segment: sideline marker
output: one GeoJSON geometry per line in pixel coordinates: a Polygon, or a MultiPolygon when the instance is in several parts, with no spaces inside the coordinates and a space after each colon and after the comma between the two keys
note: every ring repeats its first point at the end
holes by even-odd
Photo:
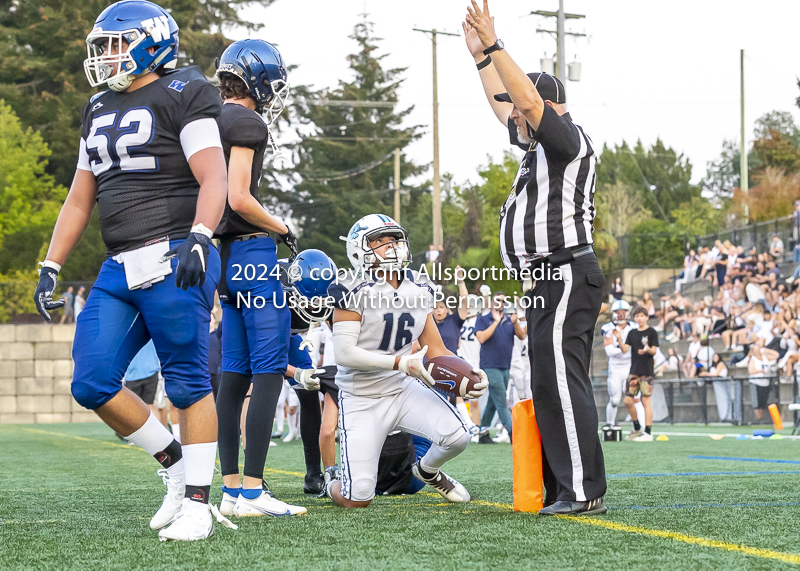
{"type": "Polygon", "coordinates": [[[783,430],[783,424],[778,406],[775,404],[770,404],[768,408],[769,412],[770,413],[775,430],[783,430]]]}
{"type": "Polygon", "coordinates": [[[519,402],[512,408],[512,424],[514,429],[512,446],[513,468],[513,511],[530,512],[538,512],[543,506],[543,470],[541,437],[536,419],[532,400],[528,399],[519,402]]]}

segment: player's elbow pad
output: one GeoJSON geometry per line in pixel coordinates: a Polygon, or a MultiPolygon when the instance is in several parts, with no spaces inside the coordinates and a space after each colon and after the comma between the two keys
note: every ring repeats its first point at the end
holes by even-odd
{"type": "Polygon", "coordinates": [[[357,346],[362,324],[358,321],[340,321],[333,324],[333,339],[334,351],[337,364],[350,368],[366,370],[372,369],[381,370],[390,370],[394,368],[395,357],[390,355],[382,355],[357,346]]]}

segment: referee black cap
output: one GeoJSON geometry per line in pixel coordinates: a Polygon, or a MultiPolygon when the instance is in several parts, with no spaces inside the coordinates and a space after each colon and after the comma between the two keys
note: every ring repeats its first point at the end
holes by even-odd
{"type": "MultiPolygon", "coordinates": [[[[542,99],[552,101],[553,103],[560,104],[566,103],[565,89],[561,81],[554,76],[543,72],[541,73],[529,73],[527,75],[534,85],[542,99]]],[[[494,94],[494,100],[502,102],[512,102],[508,93],[494,94]]]]}

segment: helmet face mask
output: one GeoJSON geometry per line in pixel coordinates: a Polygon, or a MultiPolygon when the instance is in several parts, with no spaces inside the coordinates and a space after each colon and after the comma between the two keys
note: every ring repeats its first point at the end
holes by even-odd
{"type": "Polygon", "coordinates": [[[291,264],[286,260],[281,260],[278,264],[282,267],[281,278],[282,286],[288,297],[291,310],[310,326],[323,322],[329,319],[333,312],[333,306],[327,292],[331,284],[337,279],[338,271],[332,260],[325,254],[318,250],[310,249],[299,253],[297,257],[291,264]]]}
{"type": "Polygon", "coordinates": [[[347,256],[354,268],[361,272],[367,272],[377,269],[382,269],[391,272],[399,272],[408,267],[412,260],[407,231],[390,217],[382,214],[371,214],[362,218],[354,224],[347,236],[339,237],[347,243],[347,256]],[[393,237],[389,247],[380,255],[378,251],[386,246],[387,242],[374,246],[370,245],[376,240],[385,236],[393,237]]]}
{"type": "Polygon", "coordinates": [[[108,7],[98,16],[93,29],[87,36],[87,58],[84,62],[84,71],[91,86],[96,87],[106,83],[113,91],[124,91],[132,84],[133,80],[160,67],[173,68],[177,65],[178,45],[178,27],[171,15],[155,4],[142,0],[123,0],[108,7]]]}
{"type": "Polygon", "coordinates": [[[247,39],[235,42],[229,46],[222,55],[217,66],[217,76],[232,75],[243,81],[256,104],[256,111],[264,116],[266,124],[271,125],[288,105],[289,86],[286,70],[281,54],[273,45],[265,41],[256,39],[247,39]]]}
{"type": "Polygon", "coordinates": [[[621,325],[619,324],[627,323],[629,318],[629,313],[632,307],[626,301],[622,300],[616,300],[611,306],[612,318],[615,324],[621,325]]]}

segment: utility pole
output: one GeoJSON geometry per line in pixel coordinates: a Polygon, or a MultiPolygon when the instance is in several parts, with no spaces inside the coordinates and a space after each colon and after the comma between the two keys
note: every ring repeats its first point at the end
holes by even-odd
{"type": "Polygon", "coordinates": [[[568,32],[565,31],[565,22],[569,19],[580,19],[585,18],[585,15],[568,13],[564,13],[564,0],[559,0],[559,7],[557,12],[539,10],[531,12],[531,15],[536,15],[546,17],[556,18],[556,31],[543,29],[535,30],[540,33],[548,33],[556,36],[557,44],[557,50],[556,57],[557,61],[556,72],[556,77],[562,81],[566,81],[566,64],[565,41],[565,36],[585,37],[587,34],[568,32]]]}
{"type": "Polygon", "coordinates": [[[748,169],[747,150],[745,136],[745,99],[744,76],[744,49],[740,49],[740,99],[741,103],[740,110],[741,134],[740,151],[740,187],[744,194],[745,200],[745,223],[749,222],[749,207],[746,201],[748,190],[748,169]]]}
{"type": "Polygon", "coordinates": [[[433,176],[432,209],[433,235],[433,244],[437,247],[443,245],[442,214],[441,213],[441,186],[439,166],[439,143],[438,120],[438,96],[437,73],[437,34],[452,36],[458,36],[458,34],[437,31],[436,29],[426,30],[414,28],[415,31],[431,34],[432,42],[433,66],[433,137],[434,148],[433,167],[434,171],[433,176]]]}
{"type": "Polygon", "coordinates": [[[400,218],[401,203],[400,202],[400,148],[396,148],[394,156],[394,219],[399,224],[401,223],[400,218]]]}

